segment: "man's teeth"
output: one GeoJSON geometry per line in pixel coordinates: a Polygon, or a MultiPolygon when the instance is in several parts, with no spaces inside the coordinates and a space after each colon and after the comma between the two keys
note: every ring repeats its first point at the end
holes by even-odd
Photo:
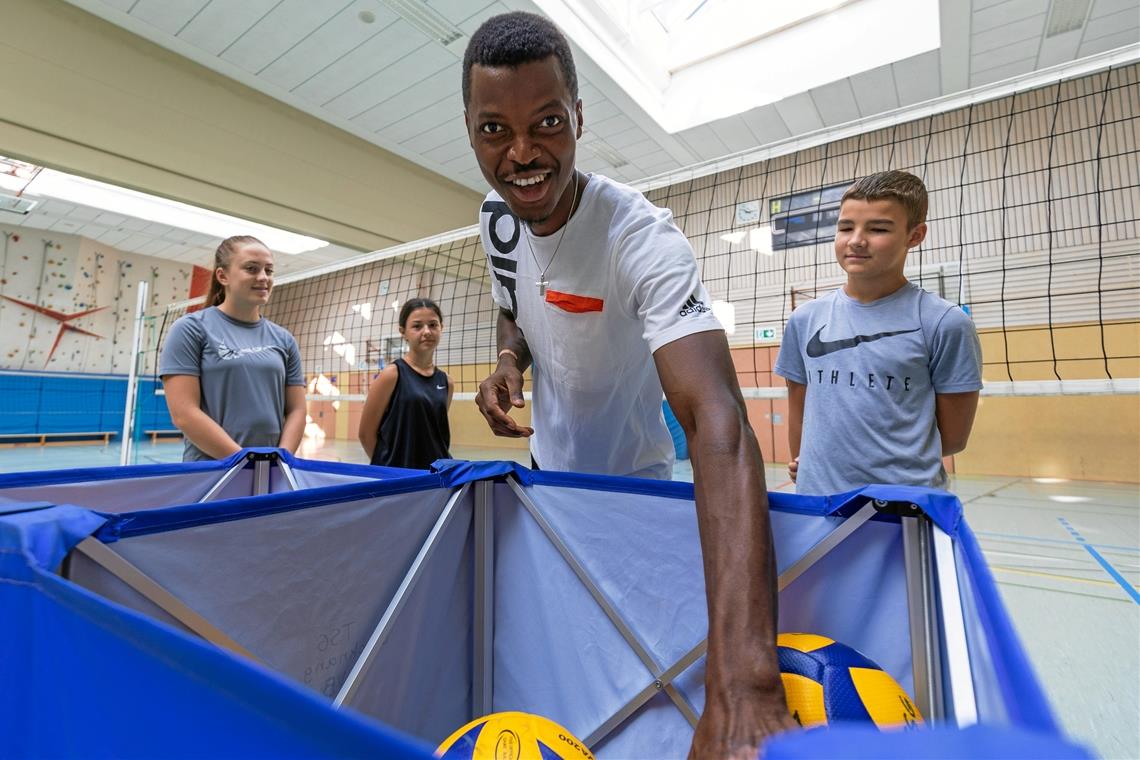
{"type": "Polygon", "coordinates": [[[513,183],[517,186],[528,186],[538,184],[546,179],[546,175],[538,175],[533,177],[513,180],[513,183]]]}

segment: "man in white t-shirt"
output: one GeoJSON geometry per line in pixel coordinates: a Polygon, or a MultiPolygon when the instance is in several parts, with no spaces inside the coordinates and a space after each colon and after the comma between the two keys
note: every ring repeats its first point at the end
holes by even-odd
{"type": "Polygon", "coordinates": [[[673,451],[660,406],[662,390],[684,429],[691,449],[709,612],[705,709],[694,735],[692,754],[700,758],[753,757],[764,737],[796,725],[787,712],[775,649],[776,576],[762,459],[747,417],[724,332],[710,312],[708,295],[699,279],[691,247],[666,210],[655,207],[631,188],[575,168],[575,147],[582,130],[582,108],[572,56],[564,36],[545,17],[512,12],[488,19],[471,37],[463,62],[463,94],[468,135],[484,176],[493,189],[481,207],[480,224],[498,311],[498,366],[477,393],[478,406],[496,435],[532,438],[532,456],[543,469],[669,478],[673,451]],[[523,405],[522,373],[533,365],[533,429],[517,425],[508,412],[523,405]]]}

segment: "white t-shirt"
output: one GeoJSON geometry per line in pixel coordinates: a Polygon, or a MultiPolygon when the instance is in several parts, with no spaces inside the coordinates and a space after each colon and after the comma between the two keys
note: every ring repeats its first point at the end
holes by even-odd
{"type": "Polygon", "coordinates": [[[639,191],[593,173],[583,191],[578,209],[563,229],[542,238],[529,235],[496,192],[490,193],[480,209],[480,232],[489,263],[494,301],[513,314],[525,336],[533,359],[532,427],[531,452],[542,469],[670,479],[674,457],[672,441],[664,421],[661,404],[663,393],[651,354],[668,343],[697,332],[723,329],[710,310],[711,299],[700,281],[692,248],[682,232],[673,224],[671,211],[653,206],[639,191]],[[546,271],[547,289],[543,298],[536,283],[558,247],[557,256],[546,271]]]}

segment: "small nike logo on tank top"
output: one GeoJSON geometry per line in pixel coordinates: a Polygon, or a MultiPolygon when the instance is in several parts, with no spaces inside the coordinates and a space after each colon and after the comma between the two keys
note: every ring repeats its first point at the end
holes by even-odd
{"type": "Polygon", "coordinates": [[[921,328],[877,333],[869,335],[857,335],[851,338],[842,339],[831,341],[824,341],[819,338],[822,332],[826,327],[826,323],[812,336],[804,349],[809,357],[816,358],[842,350],[852,348],[862,343],[867,343],[892,336],[916,332],[921,328]]]}

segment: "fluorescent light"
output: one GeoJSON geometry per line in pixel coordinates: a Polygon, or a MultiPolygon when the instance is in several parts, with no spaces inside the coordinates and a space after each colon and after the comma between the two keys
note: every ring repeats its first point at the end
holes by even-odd
{"type": "Polygon", "coordinates": [[[1050,495],[1049,499],[1057,502],[1069,504],[1082,503],[1091,501],[1091,497],[1064,495],[1050,495]]]}
{"type": "Polygon", "coordinates": [[[746,230],[739,230],[727,233],[720,236],[721,239],[731,244],[739,244],[748,234],[746,230]]]}
{"type": "Polygon", "coordinates": [[[185,204],[44,168],[29,184],[17,180],[20,186],[26,185],[24,192],[49,199],[53,198],[208,235],[222,239],[235,235],[253,235],[273,251],[285,254],[296,254],[325,247],[329,242],[185,204]]]}
{"type": "Polygon", "coordinates": [[[1069,481],[1067,479],[1051,477],[1035,477],[1031,479],[1036,483],[1043,484],[1057,484],[1067,482],[1069,481]]]}

